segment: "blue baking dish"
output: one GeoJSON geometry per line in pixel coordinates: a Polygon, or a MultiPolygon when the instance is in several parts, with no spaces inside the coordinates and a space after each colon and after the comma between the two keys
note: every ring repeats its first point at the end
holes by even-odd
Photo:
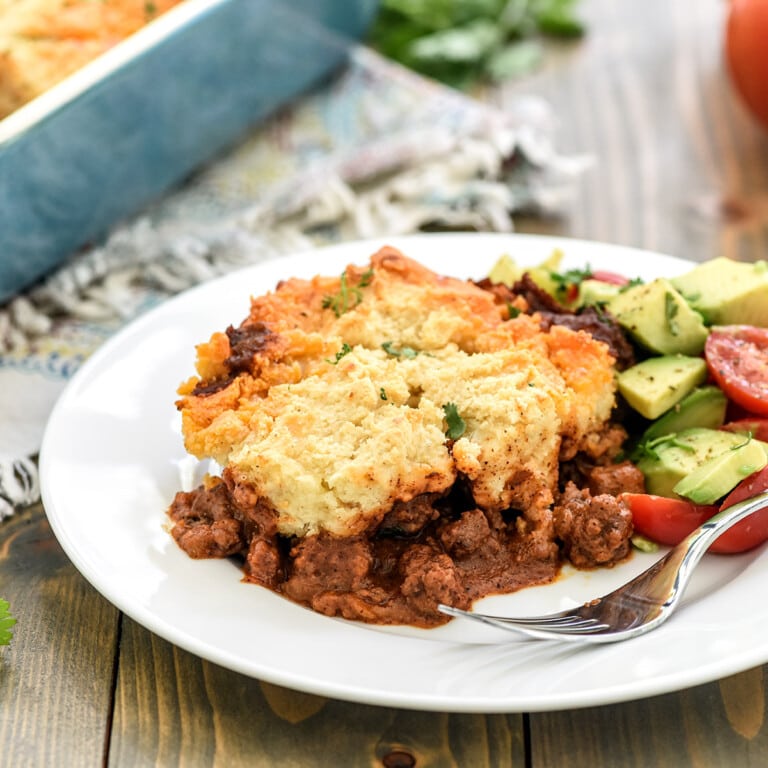
{"type": "Polygon", "coordinates": [[[55,87],[0,122],[0,303],[30,285],[82,246],[98,241],[115,223],[135,213],[233,142],[254,124],[343,65],[351,42],[361,38],[376,12],[377,0],[186,0],[55,87]]]}

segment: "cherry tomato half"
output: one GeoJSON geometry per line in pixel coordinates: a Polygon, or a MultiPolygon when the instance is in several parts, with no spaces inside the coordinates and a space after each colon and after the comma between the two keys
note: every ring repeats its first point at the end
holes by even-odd
{"type": "MultiPolygon", "coordinates": [[[[723,501],[721,505],[697,505],[685,500],[645,494],[623,493],[620,498],[626,502],[632,512],[634,528],[638,533],[660,544],[674,546],[719,510],[768,489],[768,466],[742,481],[723,501]]],[[[719,536],[709,549],[711,553],[728,554],[744,552],[754,548],[768,540],[768,507],[741,521],[719,536]]]]}
{"type": "Polygon", "coordinates": [[[624,493],[619,497],[627,503],[632,514],[633,526],[636,532],[660,544],[674,546],[718,511],[717,505],[698,505],[682,499],[670,498],[650,494],[624,493]]]}
{"type": "Polygon", "coordinates": [[[768,416],[768,329],[745,325],[713,327],[707,339],[704,352],[711,377],[727,396],[738,405],[757,415],[768,416]]]}
{"type": "MultiPolygon", "coordinates": [[[[723,509],[743,500],[762,492],[768,489],[768,466],[761,470],[747,477],[730,492],[721,503],[720,508],[723,509]]],[[[762,512],[753,514],[752,518],[760,516],[762,512]]]]}
{"type": "Polygon", "coordinates": [[[751,434],[752,437],[761,441],[768,442],[768,418],[755,416],[756,417],[744,416],[741,418],[724,424],[721,429],[732,432],[747,434],[751,434]]]}
{"type": "MultiPolygon", "coordinates": [[[[721,535],[709,551],[730,552],[740,552],[754,548],[768,539],[768,507],[751,515],[721,535]],[[718,550],[713,549],[718,545],[718,550]]],[[[722,501],[721,508],[723,509],[768,489],[768,466],[758,472],[746,478],[722,501]]]]}
{"type": "Polygon", "coordinates": [[[768,40],[768,0],[730,0],[725,37],[725,55],[731,80],[747,107],[763,126],[768,128],[768,55],[766,55],[766,40],[768,40]]]}

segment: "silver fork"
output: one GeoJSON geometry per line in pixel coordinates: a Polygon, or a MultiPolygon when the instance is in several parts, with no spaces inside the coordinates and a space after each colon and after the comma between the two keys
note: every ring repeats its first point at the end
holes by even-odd
{"type": "Polygon", "coordinates": [[[668,619],[678,606],[695,567],[709,547],[718,536],[741,520],[768,505],[768,490],[736,504],[714,515],[652,566],[623,586],[608,594],[592,600],[576,608],[541,616],[521,617],[502,617],[467,611],[446,605],[438,605],[439,610],[447,615],[465,618],[534,638],[589,643],[607,643],[625,640],[651,631],[668,619]]]}

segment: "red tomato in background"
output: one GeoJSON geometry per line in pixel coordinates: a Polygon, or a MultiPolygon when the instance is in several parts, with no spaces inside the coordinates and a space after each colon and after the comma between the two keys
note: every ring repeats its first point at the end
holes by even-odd
{"type": "MultiPolygon", "coordinates": [[[[638,533],[660,544],[674,546],[718,511],[768,489],[768,466],[762,470],[746,478],[719,505],[697,505],[683,499],[669,498],[647,494],[624,493],[620,496],[628,505],[632,513],[634,528],[638,533]]],[[[768,540],[768,507],[751,515],[723,533],[709,548],[711,553],[730,554],[744,552],[756,547],[768,540]]]]}
{"type": "Polygon", "coordinates": [[[768,416],[768,329],[744,325],[713,327],[706,341],[704,353],[710,375],[714,381],[732,401],[751,413],[762,416],[768,416]]]}
{"type": "Polygon", "coordinates": [[[630,282],[628,278],[622,274],[604,270],[594,270],[591,274],[592,279],[609,284],[624,286],[630,282]]]}
{"type": "Polygon", "coordinates": [[[764,127],[768,129],[768,50],[766,46],[768,39],[768,0],[730,0],[725,36],[725,54],[731,80],[748,108],[764,127]]]}

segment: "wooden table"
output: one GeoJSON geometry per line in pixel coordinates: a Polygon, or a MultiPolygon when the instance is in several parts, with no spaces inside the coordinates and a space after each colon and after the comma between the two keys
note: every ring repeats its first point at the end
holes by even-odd
{"type": "MultiPolygon", "coordinates": [[[[465,715],[417,712],[346,703],[282,689],[217,667],[165,642],[121,614],[88,585],[69,562],[52,535],[40,506],[11,518],[0,526],[0,593],[10,600],[19,623],[13,643],[0,654],[0,764],[12,766],[348,766],[509,766],[543,768],[642,766],[755,766],[768,764],[768,728],[764,727],[766,698],[763,667],[682,692],[624,704],[550,713],[494,715],[465,715]]],[[[553,104],[558,120],[557,144],[566,153],[584,153],[595,158],[570,211],[557,220],[521,219],[519,230],[578,236],[648,248],[699,260],[722,254],[749,261],[768,255],[768,135],[757,128],[734,97],[722,69],[721,44],[724,0],[646,0],[642,3],[590,0],[583,6],[590,33],[583,42],[557,49],[540,73],[482,94],[500,107],[519,93],[541,94],[553,104]]]]}

